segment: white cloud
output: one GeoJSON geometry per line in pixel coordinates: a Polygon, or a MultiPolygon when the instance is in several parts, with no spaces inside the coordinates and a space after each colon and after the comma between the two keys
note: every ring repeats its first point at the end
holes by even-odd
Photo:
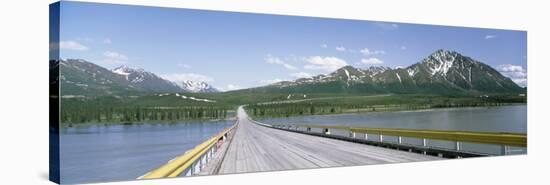
{"type": "Polygon", "coordinates": [[[163,78],[174,82],[179,83],[190,80],[190,81],[199,82],[213,82],[214,80],[214,79],[208,76],[203,75],[199,74],[191,73],[182,73],[178,74],[169,74],[159,75],[163,78]]]}
{"type": "Polygon", "coordinates": [[[109,38],[105,38],[103,41],[104,44],[111,44],[112,42],[109,38]]]}
{"type": "Polygon", "coordinates": [[[379,65],[384,64],[384,61],[381,60],[377,58],[372,57],[374,58],[362,59],[361,60],[361,64],[370,65],[379,65]]]}
{"type": "Polygon", "coordinates": [[[192,66],[187,64],[182,63],[178,63],[177,66],[181,68],[188,69],[192,68],[192,66]]]}
{"type": "Polygon", "coordinates": [[[117,60],[121,60],[124,61],[128,60],[128,57],[125,55],[117,52],[111,51],[107,51],[103,53],[103,56],[109,59],[117,60]]]}
{"type": "Polygon", "coordinates": [[[259,83],[263,85],[266,85],[275,83],[283,81],[289,81],[285,79],[281,79],[277,78],[276,79],[266,80],[260,80],[259,83]]]}
{"type": "Polygon", "coordinates": [[[497,70],[503,75],[509,78],[513,81],[520,86],[525,87],[527,86],[527,70],[521,66],[517,65],[508,64],[504,64],[496,67],[497,70]]]}
{"type": "Polygon", "coordinates": [[[295,70],[297,69],[296,67],[292,65],[287,63],[281,59],[276,57],[274,57],[270,55],[268,55],[265,59],[266,63],[271,64],[281,65],[287,69],[291,70],[295,70]]]}
{"type": "Polygon", "coordinates": [[[330,72],[334,71],[338,69],[347,65],[348,65],[347,62],[339,58],[333,57],[329,57],[313,56],[305,59],[307,63],[304,67],[304,69],[319,70],[324,70],[330,72]]]}
{"type": "Polygon", "coordinates": [[[374,23],[374,25],[385,30],[395,30],[399,28],[399,25],[398,25],[394,23],[387,23],[377,22],[379,23],[374,23]]]}
{"type": "Polygon", "coordinates": [[[312,74],[305,72],[299,72],[297,73],[293,73],[289,75],[296,78],[307,78],[312,76],[312,74]]]}
{"type": "Polygon", "coordinates": [[[228,84],[225,89],[227,91],[235,90],[240,89],[242,89],[242,87],[238,85],[232,84],[228,84]]]}
{"type": "Polygon", "coordinates": [[[491,39],[496,38],[496,35],[487,35],[483,38],[487,39],[491,39]]]}
{"type": "Polygon", "coordinates": [[[385,54],[385,51],[381,50],[376,50],[372,51],[368,48],[363,48],[365,49],[361,49],[360,52],[365,55],[372,55],[385,54]]]}
{"type": "Polygon", "coordinates": [[[321,44],[320,47],[323,48],[327,48],[329,46],[326,44],[321,44]]]}
{"type": "Polygon", "coordinates": [[[125,55],[117,52],[111,51],[107,51],[103,53],[104,58],[103,63],[113,65],[118,65],[127,63],[128,59],[129,58],[125,55]]]}
{"type": "Polygon", "coordinates": [[[236,90],[243,89],[245,88],[239,85],[233,84],[228,84],[222,87],[216,88],[219,89],[221,91],[231,91],[236,90]]]}
{"type": "Polygon", "coordinates": [[[59,44],[59,48],[62,49],[72,50],[79,51],[87,51],[89,48],[85,46],[78,42],[69,40],[67,41],[61,41],[59,44]]]}
{"type": "Polygon", "coordinates": [[[346,48],[341,46],[334,48],[338,51],[346,51],[346,48]]]}
{"type": "Polygon", "coordinates": [[[527,78],[515,78],[517,79],[512,79],[512,81],[514,81],[518,86],[523,87],[527,87],[527,78]]]}
{"type": "Polygon", "coordinates": [[[76,40],[81,41],[88,42],[92,42],[94,39],[87,37],[77,37],[76,40]]]}
{"type": "Polygon", "coordinates": [[[503,64],[505,65],[500,65],[496,68],[500,71],[503,72],[523,72],[525,71],[522,66],[515,65],[509,64],[503,64]]]}

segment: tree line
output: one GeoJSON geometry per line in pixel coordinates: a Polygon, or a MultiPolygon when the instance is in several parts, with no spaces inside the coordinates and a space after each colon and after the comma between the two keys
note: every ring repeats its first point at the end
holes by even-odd
{"type": "Polygon", "coordinates": [[[80,123],[95,122],[99,123],[104,122],[120,122],[127,123],[149,121],[174,121],[181,120],[204,119],[222,119],[227,117],[228,107],[204,106],[206,107],[90,107],[76,107],[61,109],[60,121],[63,123],[80,123]]]}
{"type": "Polygon", "coordinates": [[[511,103],[525,103],[520,99],[494,98],[466,98],[462,97],[458,98],[449,98],[437,97],[435,98],[413,98],[407,99],[403,98],[372,101],[369,102],[360,100],[337,100],[316,102],[314,101],[303,102],[285,103],[257,104],[248,105],[246,108],[248,113],[255,117],[283,117],[308,115],[336,114],[354,112],[367,112],[388,111],[411,110],[438,108],[463,107],[475,107],[498,106],[507,105],[511,103]]]}

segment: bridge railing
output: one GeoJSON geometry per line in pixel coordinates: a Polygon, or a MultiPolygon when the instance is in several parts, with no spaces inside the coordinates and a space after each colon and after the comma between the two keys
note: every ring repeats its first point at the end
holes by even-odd
{"type": "Polygon", "coordinates": [[[433,130],[407,129],[377,128],[357,127],[326,125],[301,125],[279,124],[275,124],[271,127],[288,130],[296,130],[305,129],[300,132],[312,133],[312,128],[321,129],[321,134],[326,135],[331,135],[331,131],[336,130],[344,131],[349,133],[348,138],[369,140],[369,137],[374,137],[371,135],[375,135],[380,143],[385,143],[384,136],[390,136],[397,137],[397,141],[396,144],[403,145],[402,138],[412,138],[421,139],[422,141],[421,147],[426,148],[430,148],[427,144],[428,140],[438,140],[454,142],[455,147],[454,148],[455,151],[461,151],[461,142],[497,145],[501,146],[501,155],[507,155],[510,147],[527,147],[527,135],[520,133],[477,132],[469,131],[455,131],[433,130]],[[364,134],[364,138],[357,138],[357,133],[364,134]]]}
{"type": "Polygon", "coordinates": [[[175,158],[164,165],[156,169],[151,171],[137,179],[150,179],[172,177],[176,177],[182,175],[186,176],[190,176],[199,173],[205,166],[213,157],[218,150],[218,146],[217,145],[219,141],[225,141],[228,135],[235,129],[238,124],[238,122],[231,127],[226,129],[188,151],[184,154],[175,158]]]}

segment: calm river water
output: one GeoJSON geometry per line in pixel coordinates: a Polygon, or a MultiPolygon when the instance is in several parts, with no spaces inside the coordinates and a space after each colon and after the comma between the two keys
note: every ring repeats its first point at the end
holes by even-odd
{"type": "MultiPolygon", "coordinates": [[[[515,105],[513,106],[487,107],[467,108],[454,108],[436,109],[413,111],[387,112],[363,113],[349,114],[321,115],[281,118],[274,118],[258,120],[267,124],[287,124],[334,125],[338,125],[362,127],[387,128],[399,128],[441,130],[479,131],[490,132],[502,132],[523,133],[527,132],[527,105],[515,105]]],[[[492,154],[498,155],[501,154],[501,146],[482,144],[463,143],[460,149],[474,152],[492,154]]],[[[455,143],[443,141],[429,141],[428,145],[433,147],[448,148],[455,148],[455,143]]],[[[510,147],[507,154],[522,154],[526,153],[526,148],[510,147]]],[[[404,138],[402,141],[409,144],[421,144],[421,139],[404,138]]],[[[384,136],[384,141],[393,142],[397,142],[397,137],[384,136]]],[[[334,131],[334,134],[343,135],[347,136],[349,133],[334,131]]],[[[378,137],[369,137],[370,140],[378,140],[378,137]]]]}
{"type": "Polygon", "coordinates": [[[231,126],[235,121],[216,121],[214,122],[202,122],[167,124],[118,125],[110,126],[92,126],[88,127],[63,129],[61,132],[60,147],[61,159],[61,177],[62,183],[80,183],[104,181],[109,181],[130,180],[135,179],[151,170],[159,167],[175,157],[180,155],[221,131],[231,126]]]}

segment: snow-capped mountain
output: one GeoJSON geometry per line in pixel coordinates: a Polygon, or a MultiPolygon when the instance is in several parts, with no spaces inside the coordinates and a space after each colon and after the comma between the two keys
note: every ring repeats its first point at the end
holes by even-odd
{"type": "Polygon", "coordinates": [[[413,79],[414,83],[419,86],[429,86],[432,84],[441,84],[448,88],[470,91],[493,92],[502,92],[517,91],[523,89],[510,79],[504,76],[499,72],[490,66],[469,57],[463,55],[455,51],[443,50],[438,50],[420,62],[406,68],[408,76],[413,79]]]}
{"type": "Polygon", "coordinates": [[[108,95],[125,94],[136,91],[141,91],[144,90],[130,83],[122,76],[112,72],[109,70],[97,65],[81,59],[67,59],[59,61],[60,79],[60,87],[62,95],[108,95]]]}
{"type": "Polygon", "coordinates": [[[193,82],[189,81],[181,85],[168,80],[164,79],[153,73],[140,68],[136,68],[125,66],[120,66],[110,70],[104,68],[100,66],[82,59],[69,59],[58,61],[60,73],[59,77],[62,94],[70,96],[93,96],[116,95],[146,94],[155,93],[171,93],[194,92],[219,92],[214,88],[205,82],[193,82]]]}
{"type": "Polygon", "coordinates": [[[213,87],[209,84],[205,82],[197,82],[188,80],[183,82],[180,85],[181,88],[186,90],[187,91],[197,93],[202,93],[219,92],[219,90],[213,87]]]}
{"type": "Polygon", "coordinates": [[[164,79],[153,73],[140,68],[134,68],[123,65],[110,70],[104,68],[88,61],[80,59],[59,60],[60,76],[60,83],[62,87],[62,94],[69,95],[84,95],[88,96],[105,95],[124,95],[150,93],[171,93],[194,92],[218,92],[218,90],[205,82],[197,82],[187,81],[182,84],[180,84],[164,79]]]}
{"type": "Polygon", "coordinates": [[[111,70],[112,72],[120,75],[124,77],[127,81],[136,86],[147,90],[159,92],[183,92],[184,90],[174,83],[170,81],[164,79],[160,77],[153,73],[144,70],[140,68],[134,68],[123,65],[118,67],[111,70]]]}
{"type": "Polygon", "coordinates": [[[523,91],[524,90],[508,78],[504,76],[490,66],[454,51],[444,50],[437,50],[426,58],[417,63],[405,68],[400,68],[392,69],[387,67],[377,66],[372,66],[366,69],[356,68],[352,66],[345,66],[329,74],[324,74],[306,78],[301,78],[294,81],[286,81],[280,82],[264,87],[257,89],[280,92],[300,92],[304,93],[325,92],[352,93],[439,93],[437,94],[472,93],[480,92],[489,93],[514,93],[523,91]]]}

